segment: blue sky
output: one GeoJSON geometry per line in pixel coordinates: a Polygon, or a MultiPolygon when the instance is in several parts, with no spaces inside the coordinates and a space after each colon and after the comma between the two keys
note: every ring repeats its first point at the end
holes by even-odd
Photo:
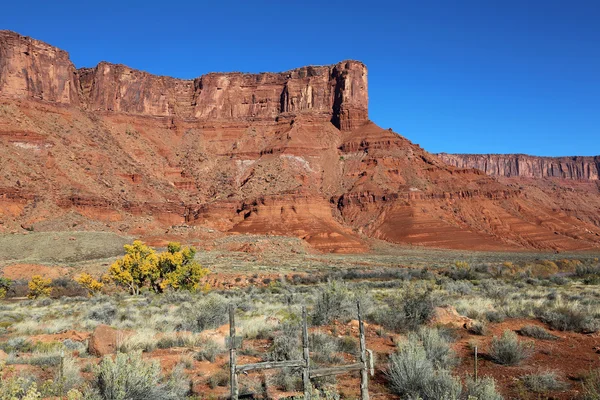
{"type": "Polygon", "coordinates": [[[0,18],[0,29],[9,29],[45,41],[68,51],[77,67],[93,66],[102,60],[123,64],[157,74],[189,78],[215,71],[281,71],[309,64],[331,64],[346,59],[362,60],[369,69],[370,118],[384,128],[391,128],[432,152],[495,153],[526,153],[540,155],[600,155],[600,1],[556,0],[400,1],[228,1],[210,2],[181,0],[161,1],[105,1],[101,2],[29,0],[4,2],[0,18]]]}

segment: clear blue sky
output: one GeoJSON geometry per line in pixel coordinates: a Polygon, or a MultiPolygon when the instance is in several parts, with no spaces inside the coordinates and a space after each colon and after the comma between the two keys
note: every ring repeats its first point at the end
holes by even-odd
{"type": "Polygon", "coordinates": [[[44,41],[69,51],[76,67],[93,66],[102,60],[124,64],[153,73],[190,79],[211,71],[281,71],[309,64],[330,64],[346,59],[359,59],[369,67],[370,118],[384,128],[390,127],[431,152],[498,153],[526,153],[540,155],[600,155],[600,1],[561,0],[391,1],[215,1],[71,1],[28,0],[3,2],[0,18],[0,29],[9,29],[44,41]]]}

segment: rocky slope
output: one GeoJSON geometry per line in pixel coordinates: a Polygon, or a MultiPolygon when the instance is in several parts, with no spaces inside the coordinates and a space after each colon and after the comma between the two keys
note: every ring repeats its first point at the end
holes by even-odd
{"type": "Polygon", "coordinates": [[[490,176],[536,178],[555,178],[597,181],[600,175],[600,156],[590,157],[542,157],[519,154],[450,154],[442,153],[437,155],[445,162],[459,168],[473,168],[481,170],[490,176]]]}
{"type": "Polygon", "coordinates": [[[361,62],[345,61],[332,66],[305,67],[282,73],[244,74],[209,74],[190,81],[158,76],[103,62],[94,68],[76,69],[64,51],[5,30],[0,35],[0,232],[64,230],[111,230],[148,238],[184,232],[193,237],[203,230],[298,236],[319,250],[343,252],[367,251],[369,236],[393,242],[462,249],[592,249],[600,245],[599,196],[587,187],[584,198],[564,192],[564,197],[552,195],[550,190],[525,187],[517,182],[503,182],[480,171],[453,167],[390,130],[383,130],[368,120],[367,70],[361,62]]]}

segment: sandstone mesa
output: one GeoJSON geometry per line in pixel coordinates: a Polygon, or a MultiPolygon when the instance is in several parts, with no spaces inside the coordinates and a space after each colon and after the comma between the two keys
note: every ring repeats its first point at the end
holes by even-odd
{"type": "Polygon", "coordinates": [[[93,68],[75,68],[66,52],[45,43],[6,30],[0,34],[0,232],[71,230],[107,230],[145,237],[163,235],[178,227],[195,238],[207,229],[225,233],[250,233],[298,236],[321,251],[352,252],[368,251],[368,237],[398,243],[462,249],[501,250],[527,249],[582,250],[600,248],[600,194],[598,157],[576,157],[556,159],[517,155],[432,155],[394,132],[380,128],[368,119],[368,87],[366,66],[359,61],[344,61],[331,66],[308,66],[281,73],[211,73],[192,80],[163,77],[104,62],[93,68]]]}

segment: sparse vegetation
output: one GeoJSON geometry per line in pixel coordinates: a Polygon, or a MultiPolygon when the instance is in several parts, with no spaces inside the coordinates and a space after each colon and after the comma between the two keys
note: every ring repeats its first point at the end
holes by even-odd
{"type": "MultiPolygon", "coordinates": [[[[105,260],[90,270],[80,286],[67,276],[54,279],[49,285],[53,298],[69,293],[71,297],[1,301],[0,306],[0,348],[8,354],[8,366],[31,372],[22,387],[27,391],[33,382],[41,396],[71,395],[66,398],[105,399],[98,387],[94,358],[88,359],[86,341],[76,336],[90,333],[99,324],[108,324],[118,329],[118,349],[128,357],[144,351],[145,364],[164,356],[179,363],[178,372],[157,377],[157,385],[165,390],[171,376],[189,375],[196,382],[214,388],[229,384],[222,337],[230,303],[236,306],[238,334],[245,338],[237,356],[268,360],[301,359],[300,305],[307,305],[311,327],[310,333],[311,362],[316,368],[344,364],[357,359],[357,344],[356,301],[360,298],[368,333],[367,344],[380,352],[401,334],[409,340],[400,343],[388,366],[389,389],[374,384],[373,390],[390,390],[408,398],[472,398],[498,400],[502,398],[493,379],[480,376],[477,385],[461,371],[470,370],[471,359],[457,357],[451,348],[464,348],[471,341],[479,340],[480,353],[504,364],[521,363],[527,369],[531,364],[520,356],[531,354],[533,341],[557,339],[549,329],[563,329],[576,332],[593,332],[600,318],[596,312],[600,291],[597,287],[583,282],[593,269],[583,270],[595,262],[587,260],[576,262],[555,258],[551,264],[527,257],[515,259],[506,266],[492,258],[482,261],[469,257],[458,263],[456,254],[439,254],[444,260],[421,267],[398,267],[404,258],[363,256],[311,255],[308,267],[281,257],[281,269],[294,273],[263,273],[272,261],[267,255],[254,265],[246,259],[255,257],[252,253],[236,254],[215,252],[208,254],[204,252],[187,257],[212,268],[215,263],[233,274],[214,277],[219,281],[209,293],[183,285],[164,284],[165,274],[154,281],[147,278],[134,295],[127,294],[128,288],[100,278],[114,260],[105,260]],[[472,337],[498,331],[498,324],[514,327],[514,318],[536,320],[549,324],[546,330],[537,322],[524,325],[512,339],[494,338],[490,347],[486,349],[487,338],[472,337]],[[432,321],[439,304],[475,320],[465,331],[461,324],[432,321]],[[194,368],[209,362],[217,366],[203,375],[191,375],[194,368]],[[65,355],[64,383],[58,383],[58,370],[62,351],[65,355]],[[38,342],[37,335],[58,335],[56,340],[38,342]],[[90,290],[90,280],[105,284],[100,290],[90,290]],[[63,340],[62,334],[73,335],[73,339],[63,340]],[[394,381],[402,382],[407,389],[401,389],[394,381]],[[361,260],[361,264],[353,265],[351,260],[361,260]],[[56,383],[47,385],[48,376],[56,383]]],[[[253,373],[240,375],[240,386],[261,393],[301,389],[299,371],[292,369],[274,372],[263,379],[253,373]]],[[[543,373],[521,377],[523,368],[500,368],[518,384],[504,389],[513,396],[515,390],[536,392],[551,387],[543,373]]],[[[168,271],[177,263],[185,247],[173,245],[164,252],[156,251],[155,256],[166,253],[161,270],[168,271]]],[[[321,397],[336,398],[335,379],[327,378],[314,381],[321,397]]],[[[7,292],[8,297],[25,296],[28,290],[27,281],[16,279],[7,292]]],[[[583,383],[589,399],[595,386],[590,375],[583,383]]],[[[565,383],[565,370],[559,363],[555,378],[558,383],[565,383]]],[[[69,266],[69,276],[86,276],[79,266],[69,266]]],[[[181,384],[179,394],[188,392],[187,380],[174,377],[181,384]]],[[[378,354],[375,367],[380,369],[388,356],[378,354]]],[[[561,387],[572,394],[580,385],[561,387]]],[[[561,357],[569,350],[555,346],[561,357]]],[[[549,351],[546,344],[538,344],[541,352],[549,351]]],[[[569,337],[578,334],[570,332],[559,336],[569,337]]],[[[227,237],[227,244],[239,238],[227,237]]],[[[193,395],[211,396],[211,392],[193,395]]],[[[589,336],[580,336],[589,342],[589,336]]]]}
{"type": "Polygon", "coordinates": [[[552,334],[543,328],[535,325],[527,325],[522,327],[519,331],[521,335],[533,338],[544,340],[555,340],[559,338],[552,334]]]}
{"type": "Polygon", "coordinates": [[[548,371],[540,373],[527,375],[522,377],[523,382],[528,389],[536,393],[545,393],[551,391],[561,390],[565,388],[566,384],[558,379],[557,374],[553,371],[548,371]]]}
{"type": "Polygon", "coordinates": [[[489,354],[496,363],[504,365],[517,365],[531,354],[533,350],[533,344],[531,343],[525,344],[520,341],[515,333],[506,329],[500,338],[494,336],[491,344],[489,354]]]}

